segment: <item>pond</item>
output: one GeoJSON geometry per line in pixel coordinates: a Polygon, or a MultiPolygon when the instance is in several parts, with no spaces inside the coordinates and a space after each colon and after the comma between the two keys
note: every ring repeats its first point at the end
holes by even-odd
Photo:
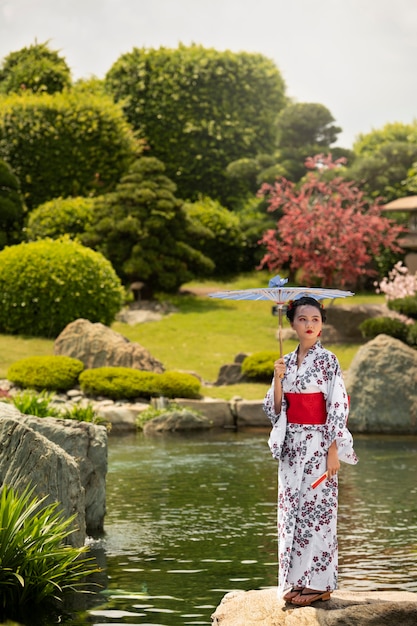
{"type": "MultiPolygon", "coordinates": [[[[88,605],[65,623],[69,625],[101,624],[155,626],[210,625],[211,615],[225,594],[234,589],[248,590],[277,586],[276,500],[277,496],[277,465],[270,455],[266,442],[268,432],[244,432],[225,431],[185,436],[176,435],[146,438],[141,434],[109,438],[109,469],[107,485],[107,512],[104,536],[92,541],[92,547],[104,570],[100,581],[105,589],[88,601],[88,605]]],[[[355,448],[360,459],[358,466],[342,465],[340,476],[339,513],[339,587],[354,590],[383,590],[400,589],[417,592],[417,437],[355,436],[355,448]]]]}

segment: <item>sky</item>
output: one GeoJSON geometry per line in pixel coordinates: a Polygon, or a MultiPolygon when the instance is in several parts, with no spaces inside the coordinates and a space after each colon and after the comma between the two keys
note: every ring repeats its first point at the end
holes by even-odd
{"type": "Polygon", "coordinates": [[[104,76],[119,56],[136,48],[177,47],[179,43],[187,45],[194,43],[215,49],[261,53],[274,61],[285,81],[287,95],[296,102],[313,102],[326,105],[343,131],[338,138],[337,145],[350,148],[359,134],[382,128],[386,123],[401,122],[408,124],[417,119],[417,0],[240,0],[0,0],[0,64],[9,53],[35,43],[49,42],[50,49],[59,51],[71,69],[73,79],[104,76]]]}

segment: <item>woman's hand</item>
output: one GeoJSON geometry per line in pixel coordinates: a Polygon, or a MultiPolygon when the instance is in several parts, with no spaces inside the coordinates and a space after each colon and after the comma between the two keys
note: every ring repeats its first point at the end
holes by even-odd
{"type": "Polygon", "coordinates": [[[328,479],[329,479],[336,475],[340,468],[340,463],[338,455],[337,445],[335,441],[331,445],[328,450],[327,461],[327,475],[328,479]]]}
{"type": "Polygon", "coordinates": [[[283,357],[280,358],[274,362],[274,371],[275,377],[281,379],[284,377],[286,369],[285,362],[283,357]]]}

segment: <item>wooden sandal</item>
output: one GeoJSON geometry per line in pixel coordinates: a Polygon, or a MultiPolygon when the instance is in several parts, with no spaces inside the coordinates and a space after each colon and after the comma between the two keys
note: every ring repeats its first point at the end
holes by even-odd
{"type": "Polygon", "coordinates": [[[290,602],[291,600],[302,592],[303,588],[299,587],[292,587],[288,592],[287,591],[283,597],[283,601],[290,602]]]}
{"type": "Polygon", "coordinates": [[[330,600],[331,592],[329,591],[322,591],[312,590],[304,588],[304,589],[291,599],[291,603],[300,606],[308,606],[314,602],[321,600],[321,601],[325,601],[330,600]]]}

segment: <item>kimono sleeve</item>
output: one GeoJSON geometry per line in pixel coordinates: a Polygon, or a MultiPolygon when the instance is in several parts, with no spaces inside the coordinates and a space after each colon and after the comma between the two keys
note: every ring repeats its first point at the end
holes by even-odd
{"type": "Polygon", "coordinates": [[[335,355],[330,353],[330,361],[328,365],[328,379],[326,403],[327,409],[327,419],[325,431],[326,435],[326,442],[329,447],[335,440],[338,450],[338,455],[340,460],[350,464],[356,464],[358,460],[353,448],[353,441],[352,436],[347,427],[347,423],[349,410],[349,400],[343,379],[339,363],[335,355]]]}

